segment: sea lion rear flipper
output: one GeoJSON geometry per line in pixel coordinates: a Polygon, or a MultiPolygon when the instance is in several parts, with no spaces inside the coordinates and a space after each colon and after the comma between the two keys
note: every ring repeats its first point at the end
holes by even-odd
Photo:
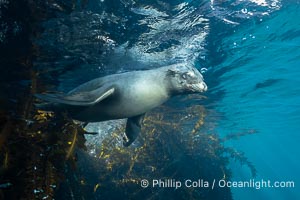
{"type": "Polygon", "coordinates": [[[128,118],[126,126],[125,135],[123,139],[124,139],[123,144],[126,147],[132,144],[135,140],[141,131],[141,126],[143,119],[145,115],[146,114],[141,114],[143,115],[140,115],[128,118]]]}
{"type": "Polygon", "coordinates": [[[103,86],[94,90],[90,91],[74,93],[66,94],[36,94],[35,96],[40,99],[53,103],[65,104],[69,105],[82,106],[89,106],[97,103],[101,101],[111,95],[115,92],[115,87],[111,85],[109,86],[103,86]]]}

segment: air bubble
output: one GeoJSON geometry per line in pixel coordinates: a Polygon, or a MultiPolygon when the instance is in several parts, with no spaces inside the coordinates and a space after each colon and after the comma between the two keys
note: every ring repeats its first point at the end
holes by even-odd
{"type": "Polygon", "coordinates": [[[206,72],[208,69],[206,68],[201,68],[200,71],[202,74],[206,72]]]}
{"type": "Polygon", "coordinates": [[[276,7],[277,6],[276,2],[272,2],[271,5],[271,6],[276,7]]]}
{"type": "Polygon", "coordinates": [[[248,11],[246,8],[244,8],[240,11],[242,11],[242,13],[246,14],[248,11]]]}

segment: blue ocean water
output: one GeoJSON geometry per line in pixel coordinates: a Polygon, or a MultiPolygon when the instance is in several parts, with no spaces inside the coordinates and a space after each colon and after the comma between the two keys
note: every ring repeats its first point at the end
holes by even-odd
{"type": "MultiPolygon", "coordinates": [[[[294,188],[232,188],[234,199],[299,199],[300,193],[297,189],[300,179],[299,170],[300,166],[298,145],[299,141],[300,115],[300,49],[300,5],[299,1],[258,0],[240,1],[134,1],[90,1],[85,10],[77,10],[67,15],[59,16],[44,23],[45,32],[38,43],[47,53],[47,58],[38,58],[35,64],[37,69],[49,68],[53,73],[52,81],[56,83],[58,90],[67,91],[85,81],[108,74],[133,70],[154,68],[178,62],[192,63],[203,72],[209,90],[206,94],[207,99],[197,102],[204,105],[208,113],[203,131],[215,133],[223,137],[237,133],[249,133],[245,136],[226,142],[226,145],[242,151],[257,169],[255,180],[294,181],[294,188]],[[213,128],[207,126],[213,124],[213,128]]],[[[239,181],[248,180],[253,178],[248,168],[232,162],[230,166],[233,172],[233,180],[239,181]]]]}
{"type": "MultiPolygon", "coordinates": [[[[217,74],[219,84],[210,90],[213,93],[221,90],[223,94],[214,107],[222,113],[222,119],[218,121],[217,129],[220,134],[225,134],[240,132],[254,131],[255,134],[243,137],[229,144],[243,151],[256,167],[258,172],[257,179],[269,179],[275,181],[295,181],[295,188],[266,188],[258,190],[237,188],[233,190],[234,199],[298,199],[300,195],[297,189],[300,179],[299,166],[300,168],[298,145],[299,141],[300,105],[300,78],[300,53],[299,49],[300,39],[300,24],[296,19],[300,18],[299,9],[299,2],[283,2],[283,6],[277,11],[257,21],[248,23],[234,30],[232,34],[222,39],[220,47],[226,54],[225,59],[212,69],[212,74],[217,74]]],[[[243,168],[234,168],[235,180],[249,180],[249,172],[243,168]]]]}

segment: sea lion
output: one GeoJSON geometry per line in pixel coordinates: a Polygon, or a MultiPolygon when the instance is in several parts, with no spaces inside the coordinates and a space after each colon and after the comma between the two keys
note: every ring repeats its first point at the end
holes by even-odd
{"type": "Polygon", "coordinates": [[[110,75],[92,80],[77,87],[66,94],[35,94],[37,98],[50,102],[43,109],[57,111],[67,111],[72,118],[84,122],[97,122],[116,119],[128,118],[126,126],[124,141],[124,146],[129,146],[137,137],[140,132],[142,120],[146,112],[162,104],[174,95],[203,92],[207,90],[207,87],[200,72],[196,68],[182,64],[175,64],[150,70],[136,71],[110,75]]]}

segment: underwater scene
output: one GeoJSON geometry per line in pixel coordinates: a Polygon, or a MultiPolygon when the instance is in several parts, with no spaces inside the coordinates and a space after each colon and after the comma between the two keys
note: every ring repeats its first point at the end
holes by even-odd
{"type": "Polygon", "coordinates": [[[76,0],[0,0],[0,200],[49,200],[96,200],[139,199],[217,200],[288,199],[295,200],[300,199],[300,148],[300,0],[294,0],[76,0]]]}

